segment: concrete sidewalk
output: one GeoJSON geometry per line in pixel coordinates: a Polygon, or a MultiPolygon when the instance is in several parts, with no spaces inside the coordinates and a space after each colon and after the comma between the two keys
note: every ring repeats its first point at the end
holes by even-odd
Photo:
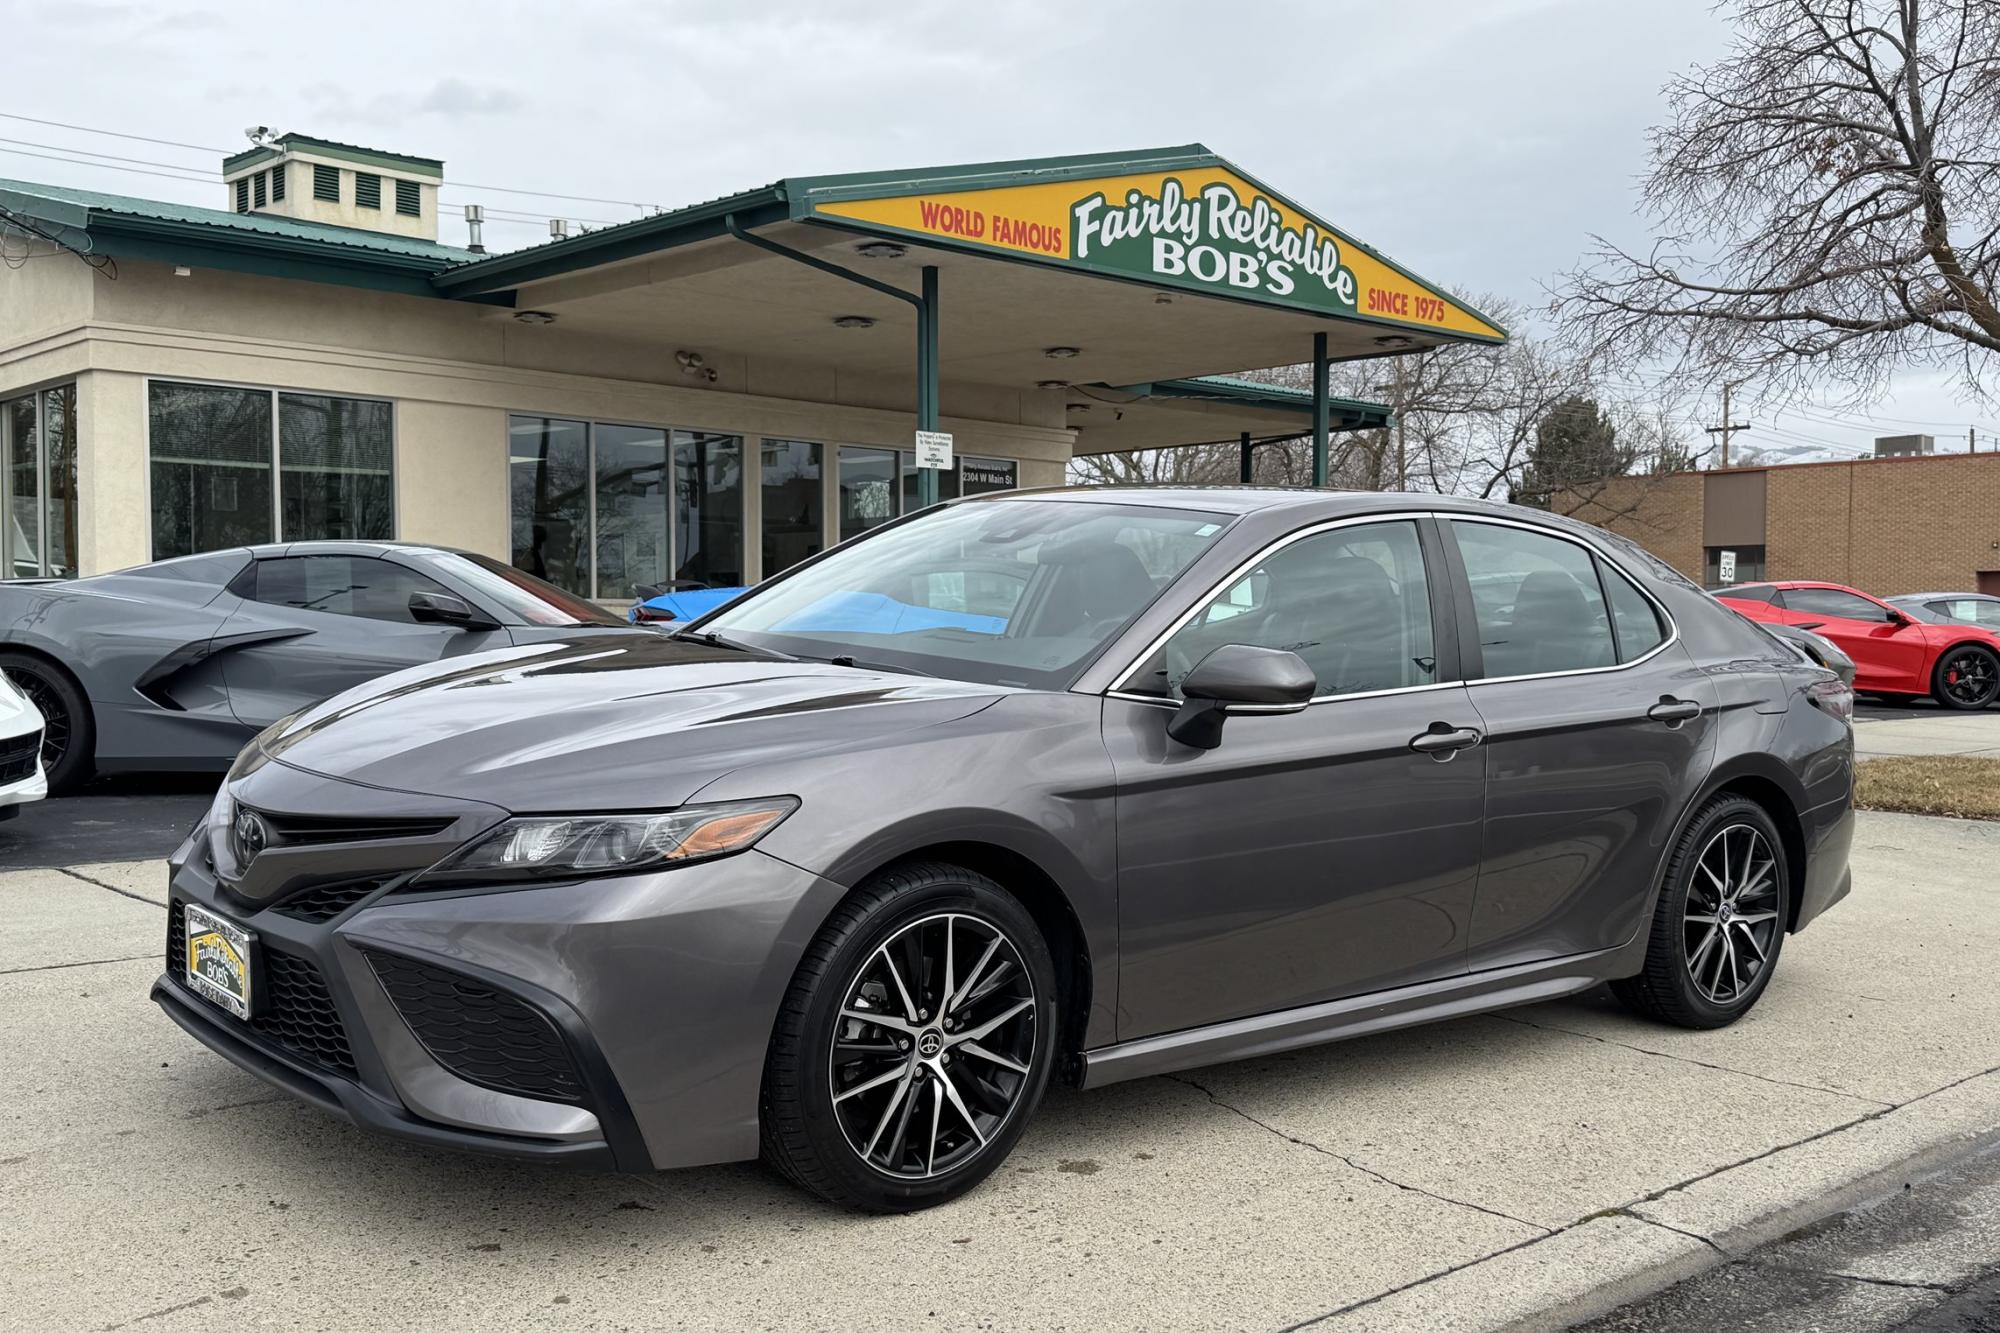
{"type": "Polygon", "coordinates": [[[1749,1020],[1717,1033],[1649,1026],[1598,996],[1050,1099],[1014,1157],[993,1181],[955,1205],[907,1218],[863,1219],[824,1209],[751,1164],[640,1179],[568,1173],[408,1148],[367,1137],[241,1074],[175,1030],[145,999],[165,934],[157,863],[0,874],[7,948],[0,971],[0,1308],[30,1311],[51,1328],[526,1328],[1485,1329],[1582,1319],[1836,1207],[1888,1171],[1966,1151],[2000,1129],[1999,825],[1867,814],[1855,850],[1855,895],[1787,946],[1773,988],[1749,1020]]]}
{"type": "Polygon", "coordinates": [[[2000,758],[2000,711],[1990,710],[1979,713],[1949,713],[1941,710],[1935,714],[1915,718],[1871,719],[1858,714],[1855,729],[1857,755],[1861,758],[1913,755],[1967,755],[2000,758]]]}

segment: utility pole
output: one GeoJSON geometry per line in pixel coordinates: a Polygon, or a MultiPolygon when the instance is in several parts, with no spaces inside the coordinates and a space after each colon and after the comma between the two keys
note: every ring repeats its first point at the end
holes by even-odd
{"type": "Polygon", "coordinates": [[[1976,427],[1968,427],[1968,454],[1976,453],[1976,427]]]}
{"type": "Polygon", "coordinates": [[[1404,375],[1403,358],[1397,357],[1394,362],[1395,371],[1393,405],[1396,418],[1396,438],[1397,492],[1407,491],[1407,466],[1403,404],[1404,386],[1404,375]]]}
{"type": "Polygon", "coordinates": [[[1735,423],[1731,417],[1731,395],[1733,384],[1726,380],[1722,387],[1722,421],[1720,425],[1705,428],[1705,432],[1713,436],[1720,435],[1720,467],[1725,469],[1730,466],[1730,452],[1732,437],[1736,432],[1751,429],[1750,423],[1735,423]]]}

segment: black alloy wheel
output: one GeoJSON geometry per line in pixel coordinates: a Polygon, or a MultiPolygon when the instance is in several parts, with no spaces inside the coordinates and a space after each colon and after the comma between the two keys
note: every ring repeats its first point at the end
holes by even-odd
{"type": "Polygon", "coordinates": [[[1977,644],[1962,644],[1947,650],[1940,658],[1934,670],[1933,694],[1940,704],[1949,709],[1970,711],[1987,708],[2000,694],[2000,658],[1991,650],[1977,644]]]}
{"type": "Polygon", "coordinates": [[[1788,927],[1790,880],[1783,842],[1764,807],[1732,793],[1712,799],[1688,822],[1670,858],[1650,931],[1644,969],[1636,976],[1612,982],[1612,990],[1626,1006],[1648,1017],[1688,1028],[1718,1028],[1740,1019],[1756,1003],[1772,978],[1788,927]]]}
{"type": "Polygon", "coordinates": [[[797,1182],[837,1203],[879,1212],[910,1211],[954,1198],[992,1173],[1017,1140],[1049,1080],[1057,1037],[1054,967],[1039,929],[1022,906],[991,880],[956,866],[927,864],[904,867],[871,882],[836,910],[803,961],[782,1010],[767,1063],[761,1116],[766,1157],[797,1182]]]}
{"type": "Polygon", "coordinates": [[[0,653],[0,669],[43,716],[41,761],[52,795],[72,790],[90,778],[95,745],[88,702],[66,673],[24,653],[0,653]]]}

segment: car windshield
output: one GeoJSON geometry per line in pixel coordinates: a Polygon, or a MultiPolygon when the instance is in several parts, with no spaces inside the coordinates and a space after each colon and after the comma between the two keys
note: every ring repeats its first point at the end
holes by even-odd
{"type": "Polygon", "coordinates": [[[729,641],[819,660],[850,658],[857,664],[1028,688],[1064,688],[1096,649],[1125,627],[1206,548],[1231,520],[1224,514],[1112,503],[1043,499],[965,502],[869,535],[699,621],[697,632],[714,632],[729,641]]]}
{"type": "Polygon", "coordinates": [[[432,558],[450,563],[453,573],[480,596],[525,624],[553,626],[593,625],[624,626],[624,619],[526,572],[484,556],[466,552],[437,552],[432,558]]]}

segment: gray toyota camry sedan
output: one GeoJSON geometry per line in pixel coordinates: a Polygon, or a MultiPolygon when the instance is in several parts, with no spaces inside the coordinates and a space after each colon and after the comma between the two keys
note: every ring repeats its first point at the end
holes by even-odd
{"type": "Polygon", "coordinates": [[[1786,939],[1847,893],[1853,770],[1848,687],[1631,544],[1539,511],[1428,496],[1216,488],[1018,492],[959,501],[882,527],[793,569],[671,637],[523,644],[383,676],[272,725],[243,752],[206,817],[173,856],[166,968],[153,993],[170,1018],[222,1056],[359,1125],[423,1143],[638,1171],[764,1157],[807,1189],[862,1210],[914,1210],[968,1191],[1007,1157],[1051,1079],[1087,1087],[1574,993],[1604,983],[1643,1017],[1703,1029],[1740,1019],[1770,984],[1786,939]]]}

